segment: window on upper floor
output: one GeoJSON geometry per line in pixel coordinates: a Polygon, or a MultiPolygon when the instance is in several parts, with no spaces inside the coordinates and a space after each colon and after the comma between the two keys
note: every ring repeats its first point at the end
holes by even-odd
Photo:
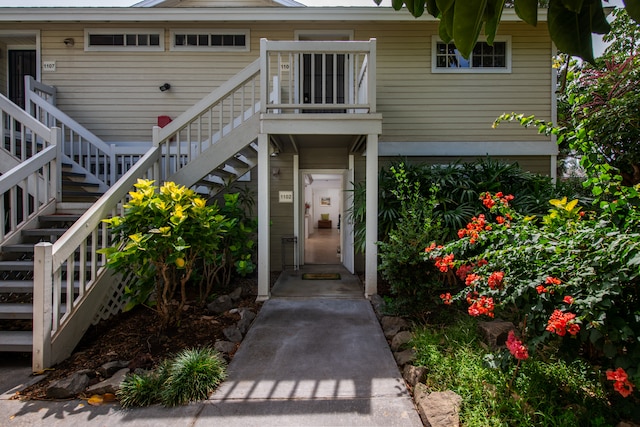
{"type": "Polygon", "coordinates": [[[160,30],[130,29],[85,29],[85,50],[92,51],[164,51],[164,31],[160,30]]]}
{"type": "Polygon", "coordinates": [[[482,39],[478,41],[468,59],[463,58],[456,48],[454,42],[446,43],[435,37],[433,38],[432,49],[432,72],[437,73],[511,73],[511,42],[510,37],[502,37],[496,37],[492,46],[482,39]]]}
{"type": "Polygon", "coordinates": [[[175,30],[171,30],[171,37],[172,43],[171,50],[190,51],[249,51],[249,30],[175,30]]]}

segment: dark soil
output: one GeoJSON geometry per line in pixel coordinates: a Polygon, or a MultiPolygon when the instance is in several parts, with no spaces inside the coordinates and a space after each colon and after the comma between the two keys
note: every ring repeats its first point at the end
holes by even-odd
{"type": "MultiPolygon", "coordinates": [[[[200,304],[194,298],[185,307],[181,317],[180,326],[162,332],[158,325],[156,313],[151,308],[139,306],[128,312],[117,315],[90,328],[69,358],[54,367],[42,381],[21,391],[16,397],[22,399],[46,399],[46,390],[49,384],[56,380],[66,377],[80,370],[88,370],[96,373],[91,383],[96,383],[102,380],[96,372],[99,367],[108,362],[115,361],[128,361],[131,371],[137,368],[150,369],[163,360],[185,349],[214,345],[217,340],[226,340],[223,334],[223,329],[236,324],[240,319],[239,314],[226,312],[221,315],[214,315],[208,311],[205,304],[200,304]]],[[[244,291],[243,298],[236,307],[249,307],[257,314],[261,304],[256,303],[257,282],[255,278],[235,280],[228,292],[241,285],[244,291]]]]}

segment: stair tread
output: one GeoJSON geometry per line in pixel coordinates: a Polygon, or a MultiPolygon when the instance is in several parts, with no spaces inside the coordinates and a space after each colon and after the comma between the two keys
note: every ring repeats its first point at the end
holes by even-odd
{"type": "Polygon", "coordinates": [[[33,280],[5,280],[0,282],[0,293],[29,293],[33,291],[33,280]]]}
{"type": "Polygon", "coordinates": [[[0,319],[31,319],[33,316],[33,304],[22,303],[10,304],[12,303],[0,303],[0,319]]]}
{"type": "Polygon", "coordinates": [[[66,180],[62,182],[63,189],[65,187],[86,187],[99,188],[100,185],[96,183],[77,181],[66,180]]]}
{"type": "Polygon", "coordinates": [[[86,178],[86,173],[76,172],[67,171],[63,170],[62,172],[62,176],[65,177],[71,177],[86,178]]]}
{"type": "Polygon", "coordinates": [[[38,218],[41,222],[65,222],[76,221],[82,216],[79,214],[54,214],[50,215],[39,215],[38,218]]]}
{"type": "Polygon", "coordinates": [[[34,228],[36,229],[22,230],[22,236],[43,236],[56,235],[60,236],[69,229],[67,228],[34,228]]]}
{"type": "Polygon", "coordinates": [[[33,339],[33,335],[32,331],[0,331],[0,351],[6,351],[27,352],[32,351],[33,339]]]}
{"type": "Polygon", "coordinates": [[[34,252],[34,244],[24,243],[18,243],[20,244],[5,245],[1,247],[2,252],[6,252],[21,253],[26,252],[30,253],[34,252]]]}

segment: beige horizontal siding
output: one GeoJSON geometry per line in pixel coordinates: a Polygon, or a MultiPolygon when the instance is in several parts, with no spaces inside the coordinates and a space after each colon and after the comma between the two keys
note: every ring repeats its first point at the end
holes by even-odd
{"type": "MultiPolygon", "coordinates": [[[[139,26],[101,23],[93,25],[77,24],[43,24],[41,28],[42,61],[56,61],[57,72],[41,74],[43,82],[58,87],[59,107],[106,141],[150,141],[152,128],[159,115],[177,116],[259,56],[259,39],[264,37],[274,40],[293,40],[295,30],[353,30],[357,41],[377,37],[377,109],[383,116],[383,132],[380,141],[502,141],[542,139],[533,132],[508,123],[492,130],[491,125],[496,117],[505,112],[522,112],[536,115],[542,119],[551,119],[551,45],[544,22],[536,28],[520,23],[502,23],[498,33],[512,36],[512,72],[508,74],[431,74],[431,36],[437,33],[437,23],[416,21],[408,23],[291,23],[285,28],[279,23],[188,24],[146,23],[139,26]],[[119,28],[164,29],[165,52],[84,52],[84,32],[85,26],[89,28],[119,28]],[[170,51],[170,32],[172,28],[190,29],[250,29],[250,52],[188,52],[170,51]],[[160,92],[158,87],[167,81],[173,88],[167,92],[160,92]],[[62,40],[70,37],[75,39],[75,47],[66,47],[62,40]]],[[[13,25],[15,29],[26,29],[21,25],[13,25]]]]}
{"type": "MultiPolygon", "coordinates": [[[[491,156],[491,160],[499,160],[510,164],[517,163],[523,169],[530,172],[545,175],[550,175],[551,167],[550,158],[546,156],[491,156]]],[[[406,160],[413,164],[424,164],[428,165],[441,164],[450,164],[457,161],[462,162],[472,162],[477,160],[481,157],[472,157],[469,156],[465,157],[411,157],[406,160]]],[[[393,163],[397,163],[399,159],[391,157],[381,157],[379,163],[381,167],[384,166],[386,167],[393,163]]]]}

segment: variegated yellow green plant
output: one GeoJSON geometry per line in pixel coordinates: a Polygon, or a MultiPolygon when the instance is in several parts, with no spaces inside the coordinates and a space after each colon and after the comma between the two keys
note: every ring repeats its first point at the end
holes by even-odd
{"type": "Polygon", "coordinates": [[[127,204],[123,215],[104,220],[112,230],[113,246],[101,251],[108,256],[108,266],[122,273],[133,275],[133,279],[125,291],[130,299],[129,306],[150,301],[157,311],[161,325],[165,327],[179,323],[181,311],[187,299],[187,287],[202,257],[213,257],[220,251],[223,237],[236,222],[221,214],[217,205],[208,205],[204,199],[188,188],[168,182],[161,186],[158,192],[152,180],[138,180],[127,204]]]}

